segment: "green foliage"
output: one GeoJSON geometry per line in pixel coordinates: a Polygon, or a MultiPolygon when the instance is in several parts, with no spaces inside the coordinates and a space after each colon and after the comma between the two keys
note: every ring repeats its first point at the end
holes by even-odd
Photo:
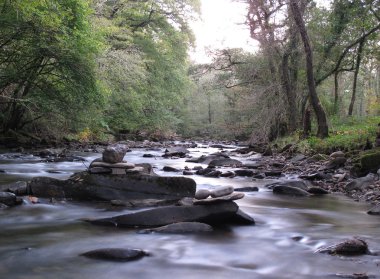
{"type": "Polygon", "coordinates": [[[63,127],[70,122],[74,123],[83,117],[91,119],[90,110],[103,100],[95,77],[95,56],[101,47],[101,43],[93,33],[89,20],[90,10],[88,1],[82,0],[60,1],[13,1],[1,0],[0,5],[0,66],[0,112],[3,131],[20,129],[31,123],[48,123],[63,127]],[[84,107],[86,107],[86,112],[82,113],[84,107]]]}
{"type": "Polygon", "coordinates": [[[367,118],[352,117],[341,120],[333,119],[331,122],[331,132],[329,137],[325,139],[321,139],[316,137],[312,137],[305,139],[301,139],[299,135],[295,134],[285,138],[280,139],[276,142],[280,147],[290,143],[297,143],[297,146],[300,151],[306,153],[323,153],[328,154],[334,151],[339,150],[353,151],[363,149],[367,144],[367,142],[374,143],[376,137],[378,126],[380,122],[380,116],[376,117],[365,117],[367,118]]]}
{"type": "Polygon", "coordinates": [[[98,60],[101,66],[99,70],[99,76],[107,87],[109,92],[109,98],[105,113],[105,119],[110,128],[115,131],[124,130],[134,131],[141,130],[153,131],[158,130],[175,130],[180,121],[178,117],[183,97],[189,90],[191,83],[188,77],[187,49],[194,38],[187,24],[190,14],[198,9],[198,1],[114,1],[100,6],[99,11],[103,16],[101,20],[96,19],[103,27],[102,31],[106,38],[109,46],[108,50],[98,60]]]}

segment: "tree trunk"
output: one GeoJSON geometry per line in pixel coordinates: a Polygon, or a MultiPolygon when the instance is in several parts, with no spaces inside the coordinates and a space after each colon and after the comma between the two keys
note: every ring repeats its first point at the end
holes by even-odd
{"type": "Polygon", "coordinates": [[[309,91],[310,100],[316,115],[318,126],[317,136],[323,138],[328,137],[328,128],[326,115],[324,110],[320,103],[316,90],[313,69],[313,54],[310,45],[308,36],[302,16],[296,0],[290,0],[290,5],[294,19],[298,28],[300,34],[304,45],[304,49],[306,57],[306,63],[307,79],[309,91]]]}
{"type": "Polygon", "coordinates": [[[339,73],[338,71],[334,73],[334,108],[333,106],[334,111],[334,115],[337,115],[338,113],[338,108],[339,90],[339,73]]]}
{"type": "Polygon", "coordinates": [[[362,53],[365,41],[363,40],[361,40],[359,44],[355,67],[353,85],[352,94],[348,112],[348,116],[352,116],[354,104],[356,99],[357,83],[359,71],[362,57],[362,53]]]}

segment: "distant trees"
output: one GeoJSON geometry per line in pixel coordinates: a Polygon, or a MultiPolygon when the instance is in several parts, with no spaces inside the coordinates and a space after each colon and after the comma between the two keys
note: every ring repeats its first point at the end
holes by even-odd
{"type": "MultiPolygon", "coordinates": [[[[247,23],[252,38],[260,43],[260,50],[254,54],[244,54],[238,63],[233,63],[228,67],[224,66],[224,71],[219,70],[218,76],[224,76],[228,73],[229,78],[224,80],[225,87],[228,88],[228,82],[232,80],[246,100],[245,104],[249,103],[252,111],[251,126],[252,130],[251,142],[271,140],[282,135],[296,132],[301,135],[308,136],[310,127],[318,137],[326,137],[328,133],[328,118],[359,114],[364,115],[378,112],[380,105],[378,96],[379,88],[379,54],[380,4],[378,0],[357,0],[351,1],[339,0],[325,1],[323,6],[318,6],[313,1],[299,0],[242,0],[247,6],[247,23]]],[[[225,54],[225,61],[236,61],[236,55],[228,55],[229,50],[220,51],[225,54]]],[[[217,69],[215,62],[209,67],[217,69]]]]}

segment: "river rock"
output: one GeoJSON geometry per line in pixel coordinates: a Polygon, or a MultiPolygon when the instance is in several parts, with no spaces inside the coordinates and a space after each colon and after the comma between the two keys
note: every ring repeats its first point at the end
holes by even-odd
{"type": "Polygon", "coordinates": [[[245,194],[240,192],[235,192],[228,195],[222,196],[220,197],[210,198],[199,200],[194,200],[193,204],[196,205],[205,205],[218,203],[223,202],[236,200],[241,199],[245,196],[245,194]]]}
{"type": "Polygon", "coordinates": [[[28,190],[29,194],[39,197],[54,198],[62,199],[85,200],[105,201],[116,200],[155,199],[179,200],[184,197],[194,197],[196,186],[194,179],[183,177],[165,177],[143,174],[107,175],[108,174],[90,174],[86,172],[81,172],[73,176],[67,180],[61,180],[45,177],[37,177],[32,179],[28,185],[28,190]]]}
{"type": "Polygon", "coordinates": [[[201,175],[205,175],[214,171],[216,169],[214,168],[208,167],[204,169],[202,168],[197,169],[196,174],[201,175]]]}
{"type": "Polygon", "coordinates": [[[8,206],[12,206],[17,205],[17,198],[15,194],[8,192],[0,192],[0,203],[4,204],[8,206]]]}
{"type": "Polygon", "coordinates": [[[145,256],[151,255],[147,252],[142,250],[137,249],[133,249],[111,248],[102,248],[104,249],[99,249],[90,251],[82,254],[80,255],[89,258],[102,260],[115,261],[119,261],[123,262],[132,261],[140,259],[145,256]]]}
{"type": "Polygon", "coordinates": [[[217,178],[221,176],[222,172],[218,170],[214,170],[212,171],[207,173],[203,176],[208,177],[217,178]]]}
{"type": "Polygon", "coordinates": [[[117,145],[112,145],[105,147],[107,148],[103,151],[102,158],[103,162],[113,164],[122,162],[125,155],[128,149],[129,148],[125,145],[123,144],[115,144],[117,145]]]}
{"type": "Polygon", "coordinates": [[[197,191],[196,191],[195,195],[195,199],[200,200],[205,199],[209,197],[211,193],[209,190],[205,189],[201,189],[197,191]]]}
{"type": "Polygon", "coordinates": [[[265,176],[276,177],[280,177],[282,175],[282,171],[280,170],[268,170],[264,172],[265,176]]]}
{"type": "Polygon", "coordinates": [[[380,215],[380,204],[378,204],[376,205],[370,209],[367,213],[367,214],[372,215],[380,215]]]}
{"type": "Polygon", "coordinates": [[[0,203],[0,210],[7,209],[8,207],[8,206],[2,203],[0,203]]]}
{"type": "Polygon", "coordinates": [[[252,170],[246,169],[241,169],[233,171],[235,172],[236,176],[242,176],[251,177],[255,174],[252,170]]]}
{"type": "Polygon", "coordinates": [[[326,170],[333,169],[344,166],[347,160],[345,157],[334,157],[336,158],[332,158],[325,166],[320,169],[322,170],[326,170]]]}
{"type": "Polygon", "coordinates": [[[231,217],[228,221],[228,223],[230,223],[240,225],[253,225],[255,224],[255,220],[249,215],[240,209],[236,212],[236,214],[231,217]]]}
{"type": "Polygon", "coordinates": [[[114,168],[127,169],[131,169],[135,167],[135,164],[131,163],[130,163],[123,161],[116,163],[111,164],[106,162],[100,161],[98,160],[100,159],[95,159],[90,165],[91,168],[94,167],[114,168]]]}
{"type": "Polygon", "coordinates": [[[90,173],[93,174],[108,174],[112,173],[112,170],[110,168],[100,167],[91,167],[89,170],[90,173]]]}
{"type": "Polygon", "coordinates": [[[186,157],[186,156],[189,152],[189,150],[183,147],[173,147],[165,150],[164,155],[162,157],[168,158],[169,157],[182,157],[180,158],[186,157]]]}
{"type": "Polygon", "coordinates": [[[327,247],[323,247],[317,250],[317,252],[323,253],[327,253],[335,255],[343,255],[348,256],[361,255],[368,254],[369,252],[367,243],[363,240],[357,238],[353,238],[344,241],[340,243],[327,247]]]}
{"type": "Polygon", "coordinates": [[[195,173],[195,172],[187,170],[184,170],[183,173],[183,175],[194,175],[195,173]]]}
{"type": "Polygon", "coordinates": [[[245,187],[235,188],[234,191],[239,192],[255,192],[259,191],[259,188],[256,186],[249,186],[245,187]]]}
{"type": "Polygon", "coordinates": [[[298,177],[300,178],[308,180],[320,180],[331,179],[332,177],[332,175],[330,174],[326,174],[322,172],[316,172],[316,173],[301,175],[298,177]]]}
{"type": "Polygon", "coordinates": [[[141,157],[146,158],[153,158],[156,156],[152,154],[148,154],[147,152],[147,154],[143,154],[143,156],[141,157]]]}
{"type": "Polygon", "coordinates": [[[320,187],[314,186],[311,187],[307,189],[307,192],[311,193],[309,194],[320,195],[328,194],[330,193],[326,190],[320,187]]]}
{"type": "Polygon", "coordinates": [[[139,231],[139,233],[161,233],[174,234],[195,233],[209,232],[213,230],[212,226],[209,225],[204,223],[196,222],[180,222],[178,223],[170,224],[165,226],[159,227],[158,228],[146,229],[139,231]]]}
{"type": "Polygon", "coordinates": [[[203,155],[197,158],[192,158],[185,161],[187,162],[198,163],[209,164],[211,161],[216,160],[228,159],[231,158],[227,155],[223,153],[218,153],[216,154],[207,155],[203,155]]]}
{"type": "Polygon", "coordinates": [[[230,186],[223,186],[212,190],[210,193],[211,197],[215,198],[225,196],[230,194],[233,193],[234,189],[234,187],[230,186]]]}
{"type": "Polygon", "coordinates": [[[276,186],[286,186],[300,189],[306,191],[307,191],[309,187],[308,186],[305,182],[306,181],[298,180],[284,180],[286,181],[277,182],[272,184],[266,185],[267,188],[272,189],[276,186]]]}
{"type": "Polygon", "coordinates": [[[94,220],[89,220],[90,223],[97,225],[101,225],[121,227],[154,227],[167,225],[180,222],[200,222],[209,224],[222,223],[237,212],[238,206],[233,202],[222,202],[213,204],[203,205],[173,206],[161,207],[113,217],[94,220]]]}
{"type": "Polygon", "coordinates": [[[358,190],[362,191],[363,190],[372,184],[375,180],[375,175],[370,173],[367,176],[355,179],[349,182],[345,185],[345,191],[350,192],[354,190],[358,190]]]}
{"type": "Polygon", "coordinates": [[[4,185],[1,187],[6,191],[8,191],[15,194],[15,195],[20,196],[27,195],[27,182],[23,181],[18,181],[10,184],[4,185]]]}
{"type": "Polygon", "coordinates": [[[212,160],[209,164],[209,166],[216,166],[233,167],[241,167],[243,165],[242,162],[239,161],[234,159],[227,158],[223,158],[221,159],[216,159],[212,160]]]}
{"type": "Polygon", "coordinates": [[[306,191],[302,189],[294,187],[283,185],[273,186],[273,192],[274,194],[278,194],[294,196],[309,196],[310,194],[306,191]]]}
{"type": "Polygon", "coordinates": [[[164,166],[163,169],[163,171],[168,172],[179,172],[180,170],[174,167],[168,166],[164,166]]]}
{"type": "Polygon", "coordinates": [[[332,158],[345,157],[345,153],[341,151],[338,151],[334,152],[330,154],[330,158],[332,158]]]}
{"type": "Polygon", "coordinates": [[[229,178],[235,177],[235,173],[231,171],[228,171],[223,173],[219,176],[221,177],[225,177],[223,178],[231,177],[229,178]]]}

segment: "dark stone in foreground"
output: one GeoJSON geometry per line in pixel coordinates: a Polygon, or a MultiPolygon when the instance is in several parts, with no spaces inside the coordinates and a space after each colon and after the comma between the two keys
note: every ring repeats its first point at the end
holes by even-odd
{"type": "Polygon", "coordinates": [[[96,225],[100,225],[122,227],[152,227],[161,226],[181,222],[200,222],[210,224],[220,223],[234,215],[238,210],[238,206],[233,202],[222,202],[220,203],[207,205],[185,206],[170,206],[151,209],[134,213],[116,216],[115,217],[91,220],[89,222],[96,225]]]}
{"type": "Polygon", "coordinates": [[[7,206],[13,206],[17,204],[17,199],[15,194],[7,192],[0,192],[0,203],[1,203],[7,206]]]}
{"type": "Polygon", "coordinates": [[[259,188],[255,186],[247,186],[249,187],[245,187],[235,188],[234,191],[237,192],[255,192],[259,191],[259,188]]]}
{"type": "Polygon", "coordinates": [[[319,195],[323,195],[328,194],[330,193],[326,190],[320,187],[314,186],[312,187],[311,187],[306,191],[309,192],[310,194],[319,195]]]}
{"type": "Polygon", "coordinates": [[[334,255],[340,255],[351,256],[368,254],[371,252],[369,252],[367,243],[363,240],[355,238],[351,239],[349,239],[335,245],[334,245],[327,247],[323,247],[317,250],[317,252],[324,253],[328,253],[334,255]]]}
{"type": "Polygon", "coordinates": [[[123,262],[132,261],[140,259],[145,256],[149,256],[150,254],[142,250],[136,249],[131,249],[111,248],[103,248],[105,249],[100,249],[94,250],[81,254],[81,256],[94,259],[113,261],[118,261],[123,262]]]}
{"type": "Polygon", "coordinates": [[[37,177],[32,179],[28,186],[28,194],[39,197],[63,199],[104,201],[117,200],[159,199],[179,200],[184,197],[195,197],[196,182],[192,179],[183,177],[163,177],[145,174],[117,175],[95,174],[90,174],[86,172],[81,172],[64,181],[52,178],[44,177],[37,177]]]}
{"type": "Polygon", "coordinates": [[[380,204],[378,204],[376,205],[370,209],[367,213],[367,214],[372,215],[380,215],[380,204]]]}
{"type": "Polygon", "coordinates": [[[204,223],[196,222],[181,222],[177,223],[171,224],[165,226],[159,227],[158,228],[146,229],[139,231],[139,233],[161,233],[174,234],[193,233],[197,233],[208,232],[213,231],[213,228],[209,225],[204,223]]]}

